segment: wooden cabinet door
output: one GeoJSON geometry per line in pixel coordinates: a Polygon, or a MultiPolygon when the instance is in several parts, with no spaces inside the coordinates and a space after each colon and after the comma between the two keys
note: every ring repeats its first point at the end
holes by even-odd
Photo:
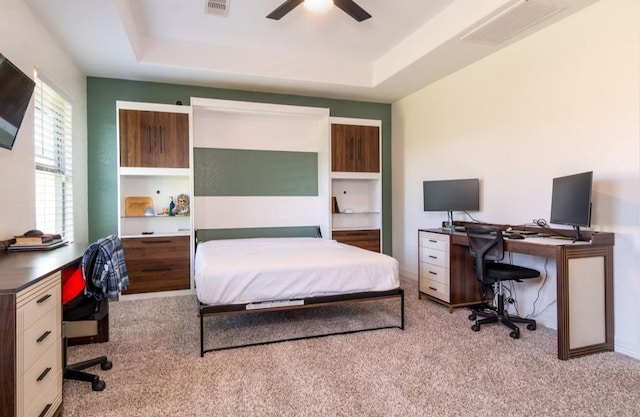
{"type": "Polygon", "coordinates": [[[120,166],[127,167],[189,168],[189,136],[188,115],[183,113],[176,113],[130,110],[119,110],[120,132],[120,166]]]}
{"type": "Polygon", "coordinates": [[[357,134],[354,146],[355,146],[355,172],[380,172],[379,128],[375,126],[357,126],[357,134]]]}
{"type": "Polygon", "coordinates": [[[155,116],[156,128],[156,148],[155,163],[157,167],[176,168],[189,168],[189,132],[188,115],[184,113],[174,113],[156,112],[155,116]]]}
{"type": "Polygon", "coordinates": [[[380,172],[379,128],[375,126],[363,126],[332,124],[331,144],[332,164],[331,170],[335,172],[380,172]]]}
{"type": "Polygon", "coordinates": [[[155,133],[153,128],[154,122],[154,112],[131,110],[119,110],[120,148],[120,166],[125,167],[155,167],[155,133]]]}

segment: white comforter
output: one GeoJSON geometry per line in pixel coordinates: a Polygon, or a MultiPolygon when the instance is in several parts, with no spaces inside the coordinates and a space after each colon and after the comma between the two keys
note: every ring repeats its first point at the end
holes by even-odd
{"type": "Polygon", "coordinates": [[[239,304],[279,300],[290,300],[310,297],[360,292],[392,290],[399,287],[398,262],[392,257],[325,239],[311,238],[257,238],[249,239],[213,240],[198,244],[195,259],[195,280],[197,296],[200,302],[213,305],[228,304],[239,304]]]}

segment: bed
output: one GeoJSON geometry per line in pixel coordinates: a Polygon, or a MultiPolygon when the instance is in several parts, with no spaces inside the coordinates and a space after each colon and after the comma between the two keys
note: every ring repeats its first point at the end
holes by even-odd
{"type": "Polygon", "coordinates": [[[200,350],[201,356],[208,352],[227,349],[365,331],[393,328],[404,329],[404,290],[400,287],[397,261],[392,257],[318,237],[317,227],[306,228],[219,230],[211,229],[195,231],[197,242],[194,266],[194,278],[199,307],[200,329],[200,350]],[[309,308],[349,302],[379,300],[395,298],[400,302],[400,325],[385,325],[360,329],[206,349],[204,345],[204,318],[211,316],[309,308]]]}

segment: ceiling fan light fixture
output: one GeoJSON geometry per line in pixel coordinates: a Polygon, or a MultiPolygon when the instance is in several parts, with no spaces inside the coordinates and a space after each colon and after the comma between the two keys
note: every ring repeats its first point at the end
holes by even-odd
{"type": "Polygon", "coordinates": [[[328,11],[334,6],[333,0],[304,0],[304,7],[308,10],[315,13],[323,13],[328,11]]]}

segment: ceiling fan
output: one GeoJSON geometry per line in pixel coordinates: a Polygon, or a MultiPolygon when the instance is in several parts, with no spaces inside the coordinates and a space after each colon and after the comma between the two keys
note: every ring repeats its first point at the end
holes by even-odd
{"type": "MultiPolygon", "coordinates": [[[[361,22],[372,17],[372,16],[352,0],[333,0],[334,4],[357,21],[361,22]]],[[[267,18],[279,20],[299,5],[305,1],[303,0],[287,0],[270,13],[267,18]]]]}

